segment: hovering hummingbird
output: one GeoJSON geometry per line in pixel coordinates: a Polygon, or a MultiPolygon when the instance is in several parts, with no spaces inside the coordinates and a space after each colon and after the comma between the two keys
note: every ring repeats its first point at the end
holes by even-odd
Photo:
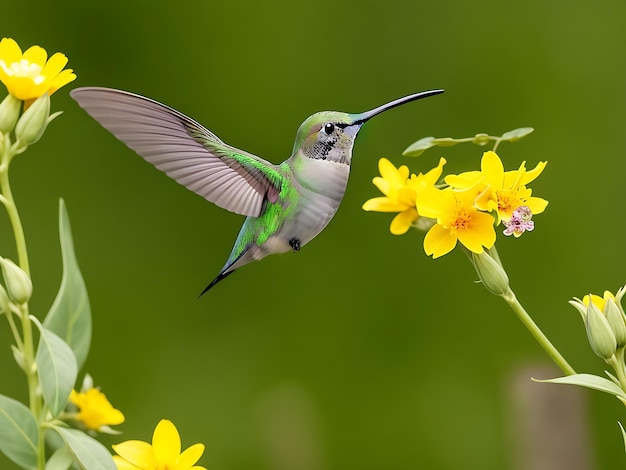
{"type": "Polygon", "coordinates": [[[217,277],[202,291],[201,295],[238,268],[271,254],[299,250],[325,228],[336,212],[346,189],[355,138],[362,125],[372,117],[402,104],[442,93],[440,89],[405,96],[365,112],[357,114],[329,111],[316,113],[306,119],[298,129],[291,156],[281,164],[276,165],[225,143],[196,121],[174,109],[149,98],[121,90],[97,87],[85,87],[72,90],[71,96],[100,124],[142,157],[182,185],[224,209],[247,216],[228,259],[217,277]]]}

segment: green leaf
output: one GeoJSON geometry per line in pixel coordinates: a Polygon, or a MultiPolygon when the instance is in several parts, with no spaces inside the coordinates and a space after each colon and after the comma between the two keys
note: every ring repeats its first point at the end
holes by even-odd
{"type": "Polygon", "coordinates": [[[436,139],[433,137],[426,137],[417,141],[412,144],[406,149],[402,153],[403,156],[416,157],[422,154],[426,150],[436,145],[432,142],[436,139]]]}
{"type": "Polygon", "coordinates": [[[74,352],[79,368],[83,365],[89,352],[92,330],[91,311],[86,287],[77,262],[74,250],[69,217],[63,200],[61,198],[59,208],[59,227],[63,265],[63,275],[58,294],[44,321],[44,326],[64,339],[74,352]]]}
{"type": "Polygon", "coordinates": [[[72,465],[75,461],[74,456],[66,445],[56,450],[48,460],[46,463],[45,470],[68,470],[72,465]]]}
{"type": "Polygon", "coordinates": [[[38,430],[38,426],[36,421],[30,411],[25,405],[18,401],[0,394],[0,450],[15,463],[27,469],[37,469],[38,430]]]}
{"type": "Polygon", "coordinates": [[[623,400],[626,400],[626,393],[617,385],[611,381],[602,377],[589,374],[576,374],[568,376],[552,379],[544,380],[532,379],[533,381],[551,383],[577,385],[591,389],[608,393],[617,397],[623,400]]]}
{"type": "Polygon", "coordinates": [[[31,320],[37,325],[40,331],[40,338],[36,356],[37,370],[45,401],[49,407],[52,414],[55,418],[63,410],[76,381],[78,370],[75,356],[70,347],[59,336],[43,327],[35,317],[31,316],[31,320]]]}
{"type": "Polygon", "coordinates": [[[117,470],[116,466],[109,452],[106,447],[96,440],[83,432],[76,429],[72,429],[55,426],[52,428],[59,433],[71,451],[75,458],[83,468],[90,470],[117,470]]]}
{"type": "Polygon", "coordinates": [[[624,443],[625,447],[625,452],[626,450],[626,430],[625,432],[624,428],[620,422],[618,422],[618,424],[621,430],[624,443]]]}
{"type": "Polygon", "coordinates": [[[501,140],[512,142],[517,141],[533,132],[535,128],[527,127],[522,127],[506,132],[501,136],[501,140]]]}

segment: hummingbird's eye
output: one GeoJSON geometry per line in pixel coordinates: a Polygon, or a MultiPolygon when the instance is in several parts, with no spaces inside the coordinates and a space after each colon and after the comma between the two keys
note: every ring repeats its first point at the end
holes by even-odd
{"type": "Polygon", "coordinates": [[[333,132],[335,128],[334,124],[329,122],[324,125],[324,131],[327,135],[331,135],[333,132]]]}

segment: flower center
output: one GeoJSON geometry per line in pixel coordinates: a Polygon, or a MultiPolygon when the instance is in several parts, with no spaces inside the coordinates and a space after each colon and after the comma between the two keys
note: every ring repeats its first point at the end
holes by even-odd
{"type": "Polygon", "coordinates": [[[450,225],[450,229],[452,233],[461,232],[469,228],[470,223],[471,219],[471,215],[465,207],[458,207],[456,212],[455,217],[450,225]]]}
{"type": "Polygon", "coordinates": [[[7,75],[14,77],[30,77],[37,86],[45,81],[45,76],[41,75],[42,66],[38,64],[30,62],[26,59],[22,59],[18,62],[13,62],[7,66],[6,62],[0,58],[0,66],[7,75]]]}
{"type": "Polygon", "coordinates": [[[509,191],[497,191],[496,196],[497,194],[498,207],[497,209],[499,214],[510,216],[514,210],[516,208],[520,206],[520,202],[516,195],[509,191]]]}

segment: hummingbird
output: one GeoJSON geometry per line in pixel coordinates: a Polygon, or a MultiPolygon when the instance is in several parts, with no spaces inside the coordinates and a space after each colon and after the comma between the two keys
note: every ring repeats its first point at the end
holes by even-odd
{"type": "Polygon", "coordinates": [[[197,121],[170,107],[152,99],[126,91],[101,87],[76,88],[69,94],[82,108],[106,129],[147,161],[182,185],[220,207],[246,217],[227,261],[215,279],[201,292],[200,297],[216,284],[242,266],[271,254],[298,251],[324,229],[335,214],[346,190],[355,139],[362,125],[376,115],[403,104],[442,93],[441,89],[429,90],[399,98],[365,112],[356,114],[331,111],[318,112],[308,117],[298,128],[291,156],[281,164],[274,164],[224,142],[197,121]]]}

